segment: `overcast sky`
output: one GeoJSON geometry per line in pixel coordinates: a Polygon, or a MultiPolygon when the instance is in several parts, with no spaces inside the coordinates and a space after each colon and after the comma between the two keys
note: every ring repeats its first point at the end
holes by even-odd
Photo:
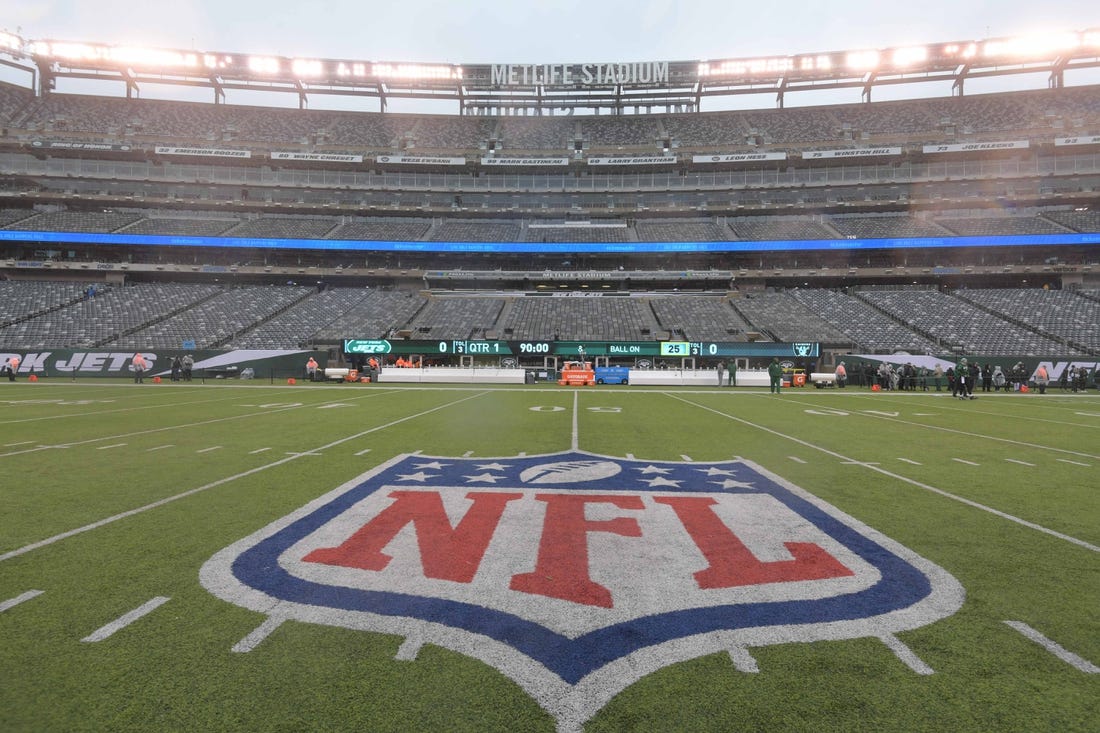
{"type": "Polygon", "coordinates": [[[312,0],[0,0],[0,25],[27,38],[92,41],[228,52],[373,60],[463,63],[537,63],[654,60],[694,60],[839,50],[1100,27],[1100,2],[1093,0],[933,0],[898,2],[859,0],[748,3],[731,0],[451,0],[312,0]]]}

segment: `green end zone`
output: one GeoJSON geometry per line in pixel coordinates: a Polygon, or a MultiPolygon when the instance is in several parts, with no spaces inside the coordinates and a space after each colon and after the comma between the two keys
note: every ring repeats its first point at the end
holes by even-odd
{"type": "Polygon", "coordinates": [[[690,390],[341,386],[96,384],[0,384],[0,668],[0,727],[6,730],[338,729],[399,730],[1089,730],[1100,715],[1100,501],[1096,493],[1100,399],[1082,395],[997,395],[965,403],[939,395],[829,391],[690,390]],[[663,613],[692,634],[623,656],[639,673],[596,661],[591,675],[555,661],[536,633],[479,637],[403,610],[380,623],[320,589],[316,618],[281,611],[298,602],[278,595],[301,579],[359,592],[400,591],[439,603],[491,607],[567,639],[599,637],[606,614],[633,633],[655,633],[633,619],[663,613]],[[278,556],[290,579],[267,606],[237,602],[199,576],[211,559],[272,528],[309,514],[373,472],[387,483],[313,526],[278,556]],[[919,558],[955,580],[963,594],[925,623],[896,623],[866,610],[859,594],[890,574],[818,527],[835,513],[844,517],[834,535],[858,525],[904,559],[919,558]],[[831,637],[803,633],[818,620],[786,615],[823,597],[854,619],[878,617],[870,628],[831,637]],[[798,552],[787,545],[816,546],[855,573],[811,580],[805,564],[783,577],[798,552]],[[703,633],[713,596],[717,607],[756,609],[775,602],[778,616],[703,633]],[[587,551],[587,572],[557,584],[545,578],[581,567],[545,550],[549,526],[587,551]],[[826,513],[807,525],[793,512],[766,513],[785,489],[826,513]],[[411,511],[383,545],[373,546],[387,505],[411,511]],[[319,547],[341,547],[360,530],[363,543],[323,564],[304,559],[319,547]],[[609,589],[611,607],[579,593],[586,581],[609,589]],[[455,556],[479,562],[467,581],[455,556]],[[433,549],[419,544],[423,536],[453,543],[433,549]],[[467,556],[482,527],[484,552],[467,556]],[[486,514],[462,524],[476,505],[486,514]],[[509,606],[526,592],[531,606],[509,606]]]}

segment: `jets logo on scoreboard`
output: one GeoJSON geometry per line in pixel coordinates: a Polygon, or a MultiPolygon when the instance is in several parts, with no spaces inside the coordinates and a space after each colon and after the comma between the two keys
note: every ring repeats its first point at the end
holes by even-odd
{"type": "Polygon", "coordinates": [[[202,583],[216,596],[275,617],[402,635],[414,646],[429,642],[479,659],[512,678],[558,720],[560,729],[577,729],[625,686],[665,665],[721,651],[744,661],[751,647],[785,642],[872,637],[898,642],[892,634],[925,625],[955,612],[963,601],[963,589],[947,572],[779,477],[746,461],[709,463],[638,461],[573,452],[546,456],[487,459],[399,456],[214,555],[201,570],[202,583]]]}

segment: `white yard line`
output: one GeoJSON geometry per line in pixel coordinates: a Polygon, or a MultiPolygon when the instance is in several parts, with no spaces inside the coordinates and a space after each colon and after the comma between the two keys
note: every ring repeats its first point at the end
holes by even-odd
{"type": "Polygon", "coordinates": [[[744,673],[759,673],[759,669],[757,661],[751,654],[746,647],[731,647],[728,652],[731,661],[737,671],[744,673]]]}
{"type": "Polygon", "coordinates": [[[1079,670],[1088,674],[1095,674],[1100,673],[1100,667],[1066,649],[1023,622],[1007,620],[1004,623],[1039,645],[1055,656],[1079,670]]]}
{"type": "Polygon", "coordinates": [[[240,641],[232,647],[231,651],[237,653],[246,653],[251,651],[270,635],[283,623],[285,619],[278,617],[270,616],[263,623],[240,641]]]}
{"type": "Polygon", "coordinates": [[[24,418],[0,421],[0,425],[29,422],[63,419],[70,419],[76,417],[96,416],[109,414],[140,411],[154,409],[175,409],[181,406],[225,401],[224,396],[216,399],[208,399],[179,402],[160,403],[140,406],[130,406],[113,409],[45,416],[30,418],[24,418]]]}
{"type": "MultiPolygon", "coordinates": [[[[306,453],[286,457],[275,461],[183,492],[94,522],[19,548],[0,555],[0,562],[8,560],[68,538],[165,505],[170,503],[216,487],[299,459],[306,453]]],[[[394,426],[456,405],[483,396],[487,392],[480,392],[439,406],[397,419],[385,424],[365,430],[316,448],[309,452],[318,452],[394,426]]]]}
{"type": "MultiPolygon", "coordinates": [[[[190,428],[253,417],[270,415],[285,411],[299,409],[308,409],[317,405],[294,404],[290,406],[237,415],[151,429],[147,430],[89,439],[56,445],[40,445],[34,448],[26,449],[0,454],[0,458],[9,457],[22,454],[57,448],[67,448],[124,438],[139,437],[173,430],[190,428]]],[[[392,392],[374,392],[362,395],[362,399],[383,395],[392,394],[392,392]]],[[[361,399],[352,397],[348,399],[361,399]]]]}
{"type": "Polygon", "coordinates": [[[579,395],[578,391],[574,390],[573,395],[573,411],[572,420],[571,443],[571,450],[575,451],[579,450],[579,438],[578,415],[578,407],[579,395]]]}
{"type": "Polygon", "coordinates": [[[885,635],[878,638],[895,654],[900,661],[918,674],[923,675],[930,675],[934,673],[934,670],[924,662],[907,646],[899,639],[895,636],[891,635],[885,635]]]}
{"type": "Polygon", "coordinates": [[[979,463],[974,462],[964,459],[953,457],[951,460],[967,465],[974,466],[980,466],[979,463]]]}
{"type": "Polygon", "coordinates": [[[33,599],[45,592],[41,590],[29,590],[15,597],[2,602],[0,602],[0,612],[4,612],[24,602],[33,599]]]}
{"type": "MultiPolygon", "coordinates": [[[[1034,530],[1071,543],[1100,554],[1100,547],[1079,539],[1009,514],[966,498],[951,493],[944,490],[892,472],[876,465],[862,464],[867,469],[891,478],[956,501],[1034,530]]],[[[853,460],[846,456],[813,443],[717,410],[712,407],[685,399],[673,393],[663,392],[662,394],[745,425],[793,442],[813,450],[818,451],[842,460],[853,460]]]]}
{"type": "Polygon", "coordinates": [[[121,629],[126,627],[170,600],[168,597],[158,596],[148,601],[144,604],[100,628],[82,639],[83,642],[97,642],[105,640],[121,629]]]}

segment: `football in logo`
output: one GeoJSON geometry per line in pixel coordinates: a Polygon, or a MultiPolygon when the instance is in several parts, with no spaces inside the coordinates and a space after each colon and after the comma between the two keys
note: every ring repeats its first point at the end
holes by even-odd
{"type": "Polygon", "coordinates": [[[558,721],[559,730],[578,730],[624,687],[668,664],[726,651],[740,668],[755,672],[751,648],[780,643],[869,637],[881,640],[916,672],[932,672],[894,636],[953,614],[963,604],[964,590],[946,571],[803,490],[745,460],[712,463],[627,460],[575,451],[556,455],[485,459],[403,455],[395,458],[217,553],[201,569],[201,582],[214,596],[268,615],[270,625],[289,619],[404,636],[403,658],[412,658],[421,644],[435,644],[485,662],[517,682],[558,721]]]}

